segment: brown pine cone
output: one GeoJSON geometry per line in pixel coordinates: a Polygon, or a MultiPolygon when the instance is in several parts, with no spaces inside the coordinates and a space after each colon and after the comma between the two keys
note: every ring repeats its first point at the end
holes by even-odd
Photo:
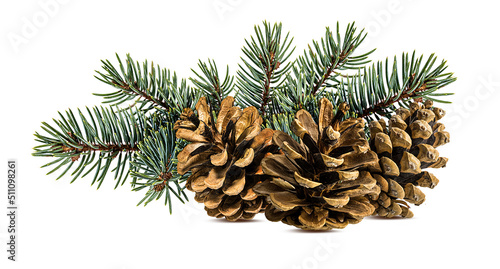
{"type": "Polygon", "coordinates": [[[192,109],[185,109],[180,120],[175,123],[176,136],[190,142],[178,155],[178,173],[182,175],[191,170],[191,174],[186,183],[187,189],[195,192],[195,200],[204,204],[208,215],[219,218],[224,217],[228,220],[233,221],[240,219],[251,219],[266,208],[267,204],[264,198],[253,192],[252,187],[263,178],[260,163],[263,157],[269,152],[276,152],[277,148],[271,142],[273,131],[269,129],[261,130],[262,119],[254,106],[243,109],[233,106],[234,98],[229,96],[222,101],[220,111],[216,120],[212,119],[212,112],[207,103],[206,98],[202,96],[196,105],[197,117],[192,109]]]}
{"type": "Polygon", "coordinates": [[[413,214],[409,209],[408,203],[419,205],[425,201],[425,194],[416,186],[434,188],[440,181],[432,174],[427,171],[421,171],[425,168],[437,168],[444,167],[449,159],[440,157],[436,147],[448,143],[450,139],[449,133],[444,130],[444,125],[438,121],[445,115],[444,110],[433,106],[433,102],[428,100],[423,104],[415,102],[410,104],[410,109],[399,108],[396,113],[389,121],[389,126],[382,120],[370,122],[370,148],[377,153],[380,160],[378,165],[371,167],[370,170],[380,186],[381,192],[378,198],[372,201],[373,205],[377,208],[373,214],[390,218],[396,216],[411,218],[413,214]]]}
{"type": "Polygon", "coordinates": [[[298,111],[292,124],[292,131],[301,139],[301,143],[296,142],[292,137],[280,131],[275,131],[272,141],[275,145],[279,146],[284,154],[275,154],[265,157],[262,161],[262,168],[264,173],[272,177],[254,187],[254,191],[261,195],[265,195],[271,203],[266,210],[267,220],[278,221],[307,230],[328,230],[334,228],[344,228],[350,223],[358,223],[366,216],[371,215],[375,209],[366,195],[377,197],[380,190],[375,180],[368,171],[358,171],[374,165],[378,162],[377,154],[370,150],[368,142],[365,137],[364,128],[365,124],[364,120],[352,118],[342,121],[345,112],[349,110],[348,105],[344,103],[340,105],[334,117],[333,104],[324,97],[320,102],[319,125],[315,123],[310,114],[305,110],[298,111]]]}

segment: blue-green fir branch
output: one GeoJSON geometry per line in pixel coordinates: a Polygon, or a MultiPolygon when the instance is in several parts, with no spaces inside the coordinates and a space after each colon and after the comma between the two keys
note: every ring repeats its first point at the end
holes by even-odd
{"type": "Polygon", "coordinates": [[[187,197],[184,191],[185,187],[184,184],[189,174],[179,175],[176,170],[176,163],[177,165],[176,155],[184,145],[180,141],[176,141],[171,122],[153,132],[138,145],[138,149],[131,162],[131,171],[133,191],[138,191],[147,190],[144,196],[137,205],[144,204],[144,206],[154,200],[158,200],[163,197],[165,205],[168,205],[171,213],[172,211],[172,195],[184,203],[187,197]]]}
{"type": "Polygon", "coordinates": [[[391,66],[387,58],[385,62],[380,61],[367,68],[362,68],[354,78],[347,78],[342,86],[341,94],[343,99],[347,101],[350,105],[351,109],[357,116],[369,119],[381,116],[390,117],[391,113],[401,106],[406,108],[411,100],[429,99],[434,101],[447,103],[448,101],[441,99],[442,96],[452,95],[454,93],[449,93],[437,92],[442,88],[457,80],[451,72],[445,72],[447,68],[446,61],[437,62],[437,57],[432,53],[425,61],[423,56],[417,57],[413,51],[413,54],[403,53],[399,67],[395,56],[391,66]]]}
{"type": "Polygon", "coordinates": [[[215,114],[219,111],[221,103],[223,99],[230,95],[234,88],[234,77],[230,75],[229,66],[227,66],[225,74],[223,78],[219,76],[219,72],[214,60],[209,59],[207,63],[203,62],[200,60],[198,64],[200,71],[196,72],[193,68],[192,70],[195,76],[189,80],[193,83],[195,88],[207,96],[209,102],[214,110],[215,114]]]}
{"type": "Polygon", "coordinates": [[[240,59],[244,62],[239,65],[237,84],[238,91],[235,98],[237,103],[242,107],[253,106],[257,108],[264,117],[269,112],[268,109],[273,98],[274,90],[282,85],[287,74],[294,62],[287,62],[294,50],[291,46],[293,38],[287,33],[283,38],[282,33],[282,23],[271,26],[269,22],[264,22],[263,30],[260,26],[255,26],[255,38],[253,35],[249,40],[245,40],[246,45],[242,50],[245,56],[240,59]]]}
{"type": "Polygon", "coordinates": [[[128,53],[124,63],[117,54],[118,69],[108,60],[101,61],[103,72],[97,71],[96,78],[105,83],[112,86],[118,90],[108,93],[95,93],[95,95],[103,97],[104,99],[103,103],[119,105],[134,100],[130,107],[136,106],[140,111],[148,111],[152,109],[157,109],[166,110],[180,116],[183,109],[189,107],[193,107],[194,100],[199,98],[200,94],[190,87],[185,79],[179,79],[175,73],[167,69],[153,64],[149,65],[146,59],[142,65],[133,60],[128,53]]]}
{"type": "Polygon", "coordinates": [[[308,46],[308,50],[305,50],[303,55],[298,58],[299,69],[302,69],[306,75],[307,83],[313,87],[312,94],[316,94],[324,87],[334,87],[340,83],[340,78],[350,76],[339,71],[360,68],[371,61],[367,58],[375,49],[358,55],[354,54],[356,50],[366,37],[366,33],[364,33],[364,29],[358,32],[354,23],[348,24],[343,36],[341,33],[339,23],[337,23],[335,34],[327,26],[325,36],[319,41],[313,41],[312,45],[308,46]]]}
{"type": "Polygon", "coordinates": [[[269,116],[267,121],[265,122],[264,123],[263,127],[281,131],[288,134],[294,139],[297,141],[301,140],[292,132],[291,128],[291,124],[294,118],[295,113],[283,112],[281,113],[273,114],[269,116]]]}
{"type": "Polygon", "coordinates": [[[95,107],[91,109],[87,108],[85,113],[78,109],[76,114],[70,109],[63,113],[59,112],[60,119],[55,119],[53,124],[42,122],[43,133],[35,132],[35,140],[40,144],[34,147],[34,156],[51,157],[55,158],[42,167],[54,167],[47,173],[50,174],[58,170],[63,170],[57,178],[58,180],[73,168],[71,174],[73,183],[79,177],[84,177],[94,171],[93,183],[99,188],[108,172],[114,173],[116,183],[115,188],[124,183],[128,175],[128,164],[133,153],[138,150],[137,144],[143,140],[150,126],[160,123],[153,123],[154,119],[146,117],[143,113],[130,110],[117,112],[111,107],[95,107]]]}

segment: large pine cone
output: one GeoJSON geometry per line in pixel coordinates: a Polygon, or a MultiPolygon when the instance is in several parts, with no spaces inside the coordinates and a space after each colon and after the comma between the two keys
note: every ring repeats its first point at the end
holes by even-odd
{"type": "Polygon", "coordinates": [[[377,154],[370,150],[364,131],[365,122],[361,119],[350,118],[341,122],[344,114],[349,108],[345,103],[340,105],[335,116],[332,103],[325,98],[320,101],[319,127],[314,121],[309,113],[304,110],[298,111],[292,124],[292,130],[301,140],[300,144],[287,134],[275,130],[272,140],[275,145],[279,146],[284,154],[276,154],[265,157],[262,161],[262,168],[264,173],[272,177],[254,187],[254,191],[267,197],[271,203],[266,210],[266,217],[271,221],[278,221],[307,230],[326,230],[334,228],[344,228],[350,223],[358,223],[363,218],[372,214],[375,209],[366,196],[370,195],[376,198],[380,191],[375,179],[366,171],[360,172],[359,169],[365,169],[376,164],[378,160],[377,154]]]}
{"type": "Polygon", "coordinates": [[[381,192],[378,198],[373,200],[373,205],[377,208],[373,214],[390,218],[396,216],[411,218],[413,214],[410,210],[407,202],[417,205],[423,204],[426,195],[416,186],[434,188],[439,182],[435,176],[427,171],[421,171],[425,168],[438,168],[446,166],[448,158],[439,157],[439,153],[435,148],[449,142],[449,133],[444,130],[444,125],[438,122],[445,114],[444,110],[433,106],[432,101],[428,100],[423,104],[415,102],[410,104],[410,109],[399,108],[394,116],[389,121],[389,126],[382,120],[374,121],[369,124],[371,137],[370,142],[371,149],[377,153],[380,160],[379,165],[369,168],[380,186],[381,192]]]}
{"type": "Polygon", "coordinates": [[[261,130],[262,119],[254,106],[243,109],[233,106],[234,98],[229,96],[222,101],[221,108],[216,121],[212,117],[212,112],[207,103],[206,98],[202,97],[197,103],[196,108],[198,116],[190,109],[185,109],[179,121],[175,123],[176,136],[191,142],[178,155],[177,169],[179,174],[192,173],[186,182],[187,189],[195,192],[195,200],[204,204],[208,215],[219,218],[224,216],[227,220],[234,221],[241,219],[251,219],[268,205],[264,199],[253,192],[252,188],[262,177],[260,163],[267,152],[276,152],[277,147],[272,145],[271,140],[273,131],[269,129],[261,130]]]}

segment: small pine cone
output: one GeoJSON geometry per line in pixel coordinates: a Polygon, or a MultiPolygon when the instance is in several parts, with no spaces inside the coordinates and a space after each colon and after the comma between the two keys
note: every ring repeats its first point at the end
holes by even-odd
{"type": "Polygon", "coordinates": [[[195,192],[195,200],[204,204],[208,215],[219,218],[224,217],[228,220],[233,221],[240,219],[251,219],[258,213],[266,209],[267,203],[264,198],[259,196],[253,192],[252,187],[263,178],[260,163],[263,157],[269,152],[276,152],[277,148],[271,142],[273,131],[269,129],[261,130],[262,119],[254,106],[243,109],[233,106],[234,98],[229,96],[222,101],[220,111],[216,121],[212,117],[212,112],[205,97],[201,97],[196,106],[197,117],[192,109],[185,109],[180,120],[175,123],[176,136],[190,142],[178,155],[177,169],[180,175],[191,172],[186,184],[187,189],[195,192]]]}
{"type": "Polygon", "coordinates": [[[275,145],[279,146],[283,153],[266,156],[262,161],[262,167],[264,174],[272,177],[255,186],[254,191],[261,195],[265,195],[271,203],[266,210],[266,218],[271,221],[281,221],[286,224],[307,230],[327,230],[335,228],[343,228],[352,223],[358,223],[366,216],[371,215],[375,209],[366,196],[378,196],[380,190],[375,180],[368,171],[358,171],[377,164],[378,159],[376,153],[370,150],[368,142],[365,137],[364,126],[364,120],[351,118],[341,122],[345,112],[350,108],[344,103],[340,105],[334,117],[333,104],[324,97],[320,102],[319,124],[315,123],[310,114],[305,110],[298,111],[292,124],[292,130],[301,140],[300,144],[290,136],[280,131],[275,131],[272,140],[275,145]]]}
{"type": "Polygon", "coordinates": [[[377,153],[379,158],[379,163],[369,169],[376,179],[381,192],[378,198],[372,200],[373,205],[377,208],[373,214],[390,218],[397,216],[410,218],[414,215],[409,209],[408,203],[419,205],[425,201],[425,195],[418,187],[434,188],[440,182],[435,176],[427,171],[421,171],[425,168],[438,168],[446,166],[448,158],[440,157],[436,147],[449,143],[449,133],[444,130],[444,125],[438,121],[445,115],[444,110],[433,106],[433,102],[428,100],[423,104],[416,102],[410,104],[410,109],[400,108],[396,110],[396,114],[389,120],[388,127],[384,120],[373,121],[369,124],[370,130],[370,148],[377,153]]]}

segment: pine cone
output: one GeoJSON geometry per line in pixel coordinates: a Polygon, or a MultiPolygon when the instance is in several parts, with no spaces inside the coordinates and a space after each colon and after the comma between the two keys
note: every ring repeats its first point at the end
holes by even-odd
{"type": "Polygon", "coordinates": [[[272,141],[275,145],[279,146],[284,154],[276,154],[265,157],[262,161],[262,168],[264,173],[272,177],[255,186],[254,191],[267,197],[271,204],[267,208],[265,213],[267,218],[272,221],[278,221],[307,230],[328,230],[334,228],[344,228],[350,223],[358,223],[363,217],[371,215],[375,209],[366,195],[378,196],[380,190],[375,180],[368,171],[358,171],[374,165],[378,162],[377,154],[370,150],[368,142],[365,137],[364,127],[365,123],[363,119],[350,118],[341,122],[345,112],[349,110],[348,104],[342,103],[334,117],[333,104],[324,97],[320,102],[319,126],[314,121],[309,113],[305,110],[298,111],[292,124],[292,130],[301,140],[300,144],[290,136],[280,131],[275,131],[272,141]]]}
{"type": "Polygon", "coordinates": [[[195,192],[195,200],[204,204],[208,215],[219,218],[224,217],[228,220],[233,221],[240,219],[252,219],[255,215],[266,208],[267,204],[264,198],[253,192],[252,188],[262,177],[260,162],[267,152],[276,152],[277,147],[272,145],[271,140],[273,132],[270,128],[261,130],[262,119],[254,106],[243,109],[233,106],[234,98],[229,96],[222,101],[221,108],[216,121],[212,117],[212,112],[207,103],[206,98],[202,97],[197,103],[196,108],[198,116],[190,109],[185,109],[180,120],[175,123],[176,136],[191,142],[178,155],[178,173],[182,175],[191,170],[191,174],[186,183],[187,189],[195,192]]]}
{"type": "Polygon", "coordinates": [[[407,202],[417,205],[422,204],[425,200],[425,195],[417,186],[433,188],[438,184],[439,180],[432,174],[427,171],[421,171],[425,168],[438,168],[446,166],[448,159],[443,157],[439,157],[439,153],[435,148],[449,142],[449,133],[444,130],[444,125],[438,122],[445,114],[444,110],[433,106],[433,101],[427,100],[424,105],[416,102],[410,104],[410,109],[399,108],[389,122],[389,126],[382,120],[374,121],[369,124],[371,138],[370,143],[371,149],[377,153],[380,160],[379,165],[369,168],[380,186],[381,192],[378,198],[373,200],[373,205],[377,207],[374,214],[390,218],[396,216],[411,218],[413,214],[410,210],[407,202]]]}

